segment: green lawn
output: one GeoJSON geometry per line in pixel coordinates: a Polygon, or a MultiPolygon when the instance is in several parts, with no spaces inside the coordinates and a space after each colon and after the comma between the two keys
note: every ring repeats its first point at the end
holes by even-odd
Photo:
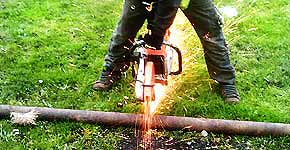
{"type": "MultiPolygon", "coordinates": [[[[134,99],[134,88],[130,85],[133,81],[129,74],[109,92],[97,92],[92,90],[91,86],[98,76],[102,68],[103,60],[111,35],[118,20],[122,6],[122,1],[110,0],[61,0],[40,1],[34,0],[0,0],[0,103],[3,104],[91,110],[141,113],[141,104],[134,99]],[[125,104],[122,108],[117,106],[118,102],[125,104]]],[[[230,5],[235,6],[238,10],[239,15],[234,18],[225,18],[225,33],[231,48],[231,61],[237,72],[237,85],[242,99],[240,104],[236,105],[225,104],[220,96],[216,83],[209,78],[203,56],[203,51],[195,34],[188,23],[178,24],[178,28],[183,31],[185,40],[179,46],[183,48],[184,59],[186,60],[183,74],[174,78],[175,83],[170,94],[168,94],[159,112],[160,114],[182,116],[273,122],[290,123],[290,21],[290,5],[288,0],[257,0],[241,1],[220,0],[215,3],[220,7],[230,5]]],[[[117,149],[127,135],[132,139],[135,129],[122,127],[114,129],[102,126],[79,123],[38,121],[36,126],[21,126],[13,124],[6,120],[0,120],[0,149],[117,149]]],[[[290,145],[290,137],[256,137],[210,134],[209,138],[200,137],[200,133],[176,131],[158,131],[158,136],[171,137],[177,141],[186,142],[196,140],[211,144],[213,140],[220,139],[218,143],[219,149],[231,149],[235,147],[239,149],[288,149],[290,145]]]]}

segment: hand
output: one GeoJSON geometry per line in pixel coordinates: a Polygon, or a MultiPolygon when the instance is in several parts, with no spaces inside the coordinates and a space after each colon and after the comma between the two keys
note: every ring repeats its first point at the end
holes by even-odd
{"type": "Polygon", "coordinates": [[[155,49],[160,50],[163,42],[163,36],[159,36],[152,34],[151,35],[147,34],[144,36],[144,40],[146,44],[150,47],[153,47],[155,49]]]}

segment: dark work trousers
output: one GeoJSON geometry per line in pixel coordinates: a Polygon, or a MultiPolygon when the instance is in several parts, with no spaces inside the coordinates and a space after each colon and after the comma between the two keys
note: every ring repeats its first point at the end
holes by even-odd
{"type": "MultiPolygon", "coordinates": [[[[222,24],[221,17],[213,3],[212,0],[190,0],[188,7],[185,9],[183,11],[186,16],[191,23],[200,39],[202,45],[204,49],[204,53],[207,66],[210,77],[219,82],[225,84],[234,84],[235,80],[235,71],[233,67],[230,63],[229,53],[229,49],[227,46],[222,29],[222,24]]],[[[121,60],[125,58],[128,50],[126,48],[132,43],[129,41],[133,41],[137,33],[142,26],[144,22],[148,17],[148,11],[141,2],[141,0],[125,0],[124,2],[122,14],[118,24],[112,36],[109,47],[108,52],[105,58],[105,62],[104,66],[111,68],[116,66],[115,60],[121,60]]],[[[167,20],[159,20],[158,24],[164,25],[162,29],[159,25],[160,32],[161,31],[165,30],[172,24],[173,18],[167,18],[167,20]]],[[[168,7],[168,1],[174,1],[172,0],[161,0],[161,2],[164,7],[168,7]]],[[[180,2],[175,2],[177,3],[172,3],[170,7],[175,7],[180,2]]],[[[172,17],[176,15],[171,15],[172,17]]]]}

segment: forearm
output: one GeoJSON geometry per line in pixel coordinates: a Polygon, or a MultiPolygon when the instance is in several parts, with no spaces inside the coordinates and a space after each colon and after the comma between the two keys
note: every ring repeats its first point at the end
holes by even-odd
{"type": "Polygon", "coordinates": [[[163,40],[164,34],[165,36],[166,31],[172,24],[176,15],[177,11],[181,1],[179,0],[159,0],[154,4],[153,13],[152,11],[154,17],[148,20],[148,28],[151,32],[145,36],[145,40],[149,43],[149,45],[153,46],[157,48],[161,47],[163,40]]]}

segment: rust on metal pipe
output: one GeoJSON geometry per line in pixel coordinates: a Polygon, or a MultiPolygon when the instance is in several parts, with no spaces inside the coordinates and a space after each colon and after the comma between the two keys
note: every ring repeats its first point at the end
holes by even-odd
{"type": "MultiPolygon", "coordinates": [[[[210,119],[196,118],[186,117],[168,116],[154,115],[152,122],[152,128],[161,129],[178,130],[182,129],[192,131],[200,131],[205,130],[211,132],[233,134],[256,135],[256,136],[263,135],[272,135],[279,136],[290,135],[290,124],[257,122],[249,121],[221,120],[223,119],[210,119]]],[[[143,123],[142,120],[143,114],[133,114],[112,112],[108,112],[92,111],[82,110],[60,109],[37,107],[14,106],[6,105],[0,105],[0,118],[9,118],[11,112],[15,112],[24,113],[32,111],[39,113],[37,118],[44,120],[66,120],[100,124],[112,126],[122,126],[141,127],[143,123]]]]}

